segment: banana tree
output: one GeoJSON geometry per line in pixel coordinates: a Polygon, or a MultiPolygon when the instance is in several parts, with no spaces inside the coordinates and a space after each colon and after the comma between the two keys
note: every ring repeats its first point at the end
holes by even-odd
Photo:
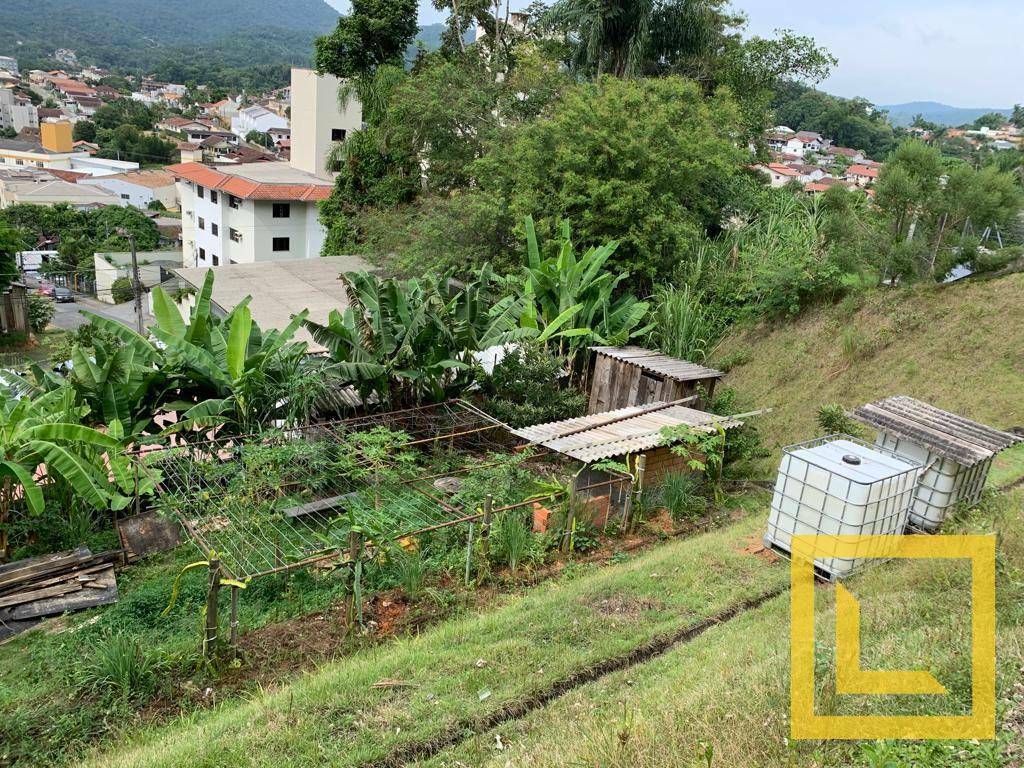
{"type": "Polygon", "coordinates": [[[177,431],[224,425],[243,433],[255,430],[280,417],[301,393],[295,385],[295,376],[306,354],[306,344],[291,341],[307,315],[306,310],[296,316],[285,329],[262,331],[252,319],[248,296],[223,319],[213,316],[211,299],[214,277],[212,270],[207,275],[186,323],[172,299],[159,287],[153,288],[153,309],[157,322],[149,330],[164,346],[163,353],[180,399],[166,408],[184,411],[182,420],[173,428],[177,431]]]}
{"type": "Polygon", "coordinates": [[[60,482],[70,489],[76,501],[95,509],[122,508],[129,502],[110,481],[106,457],[120,456],[121,442],[117,437],[80,424],[88,412],[88,406],[77,404],[75,392],[66,386],[42,394],[34,399],[24,397],[17,399],[4,395],[0,407],[0,558],[7,559],[10,553],[10,529],[13,513],[24,506],[30,515],[41,516],[46,508],[47,490],[60,482]]]}
{"type": "Polygon", "coordinates": [[[303,323],[317,342],[328,349],[338,376],[355,387],[365,402],[374,399],[393,407],[430,400],[439,400],[465,389],[472,381],[470,355],[479,341],[481,322],[475,315],[477,307],[459,309],[458,302],[446,302],[439,287],[439,280],[431,276],[418,280],[381,279],[366,273],[349,273],[341,276],[346,288],[349,306],[343,312],[331,311],[326,325],[307,320],[303,323]]]}
{"type": "Polygon", "coordinates": [[[557,340],[557,351],[569,359],[571,373],[577,374],[585,360],[583,351],[592,344],[619,346],[648,333],[652,326],[643,324],[648,312],[649,304],[629,294],[618,292],[618,286],[628,278],[628,273],[615,274],[604,267],[619,245],[616,240],[587,250],[580,256],[572,243],[569,222],[562,222],[556,255],[542,258],[532,218],[528,216],[525,221],[527,244],[527,258],[519,291],[525,303],[521,326],[541,329],[549,325],[568,326],[551,337],[557,340]]]}

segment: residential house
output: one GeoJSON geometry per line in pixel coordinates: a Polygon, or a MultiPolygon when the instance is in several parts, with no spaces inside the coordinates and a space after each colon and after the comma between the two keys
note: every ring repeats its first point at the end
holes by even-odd
{"type": "Polygon", "coordinates": [[[855,164],[847,168],[843,178],[854,183],[859,187],[866,187],[874,183],[879,174],[879,169],[865,165],[855,164]]]}
{"type": "Polygon", "coordinates": [[[826,149],[821,162],[830,164],[835,161],[838,157],[842,157],[851,163],[861,163],[867,159],[861,151],[849,148],[836,146],[831,146],[826,149]]]}
{"type": "Polygon", "coordinates": [[[810,194],[819,194],[824,192],[834,186],[840,186],[846,189],[856,189],[857,185],[850,181],[829,176],[826,176],[819,180],[810,182],[804,186],[804,192],[810,194]]]}
{"type": "Polygon", "coordinates": [[[308,69],[293,68],[291,73],[292,91],[290,162],[297,168],[324,179],[333,177],[326,167],[328,157],[337,142],[344,141],[348,135],[362,127],[362,108],[357,98],[351,98],[343,110],[339,104],[338,93],[342,81],[331,75],[321,76],[308,69]]]}
{"type": "Polygon", "coordinates": [[[778,163],[769,163],[751,166],[760,171],[768,176],[770,187],[775,188],[783,187],[787,183],[791,181],[799,181],[799,172],[785,165],[778,163]]]}
{"type": "MultiPolygon", "coordinates": [[[[259,105],[253,105],[240,110],[231,120],[231,132],[239,138],[244,140],[251,131],[267,132],[272,128],[284,128],[289,126],[289,120],[259,105]]],[[[335,92],[335,101],[338,96],[335,92]]]]}
{"type": "Polygon", "coordinates": [[[39,128],[39,123],[38,109],[27,99],[23,98],[10,89],[6,88],[0,88],[0,129],[12,129],[16,132],[20,132],[25,128],[39,128]]]}
{"type": "Polygon", "coordinates": [[[802,164],[798,163],[789,165],[790,169],[797,171],[800,183],[805,184],[821,180],[829,175],[826,170],[817,165],[811,164],[802,164]]]}
{"type": "Polygon", "coordinates": [[[191,131],[198,132],[206,132],[214,130],[213,121],[208,119],[191,119],[177,115],[173,115],[165,118],[155,124],[155,129],[167,132],[187,134],[191,131]]]}
{"type": "Polygon", "coordinates": [[[36,169],[0,170],[0,210],[19,203],[47,206],[66,204],[77,210],[89,210],[100,207],[120,204],[119,198],[108,192],[88,184],[67,182],[47,172],[36,169]]]}
{"type": "Polygon", "coordinates": [[[97,93],[94,87],[80,81],[69,78],[57,76],[50,76],[47,81],[48,88],[56,94],[66,99],[68,98],[81,96],[88,97],[96,97],[97,93]]]}
{"type": "Polygon", "coordinates": [[[328,198],[332,189],[331,183],[284,162],[258,162],[213,167],[194,163],[183,163],[165,168],[176,177],[182,212],[182,235],[185,265],[205,267],[279,260],[319,258],[325,234],[318,215],[317,202],[328,198]]]}
{"type": "Polygon", "coordinates": [[[124,206],[131,205],[141,209],[147,209],[153,202],[158,202],[168,209],[178,209],[176,178],[171,174],[162,170],[136,170],[128,172],[99,177],[88,182],[95,186],[105,189],[118,196],[124,206]]]}

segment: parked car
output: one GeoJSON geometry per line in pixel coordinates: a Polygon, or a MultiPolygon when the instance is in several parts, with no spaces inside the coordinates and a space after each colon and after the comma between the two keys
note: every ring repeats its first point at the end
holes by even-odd
{"type": "Polygon", "coordinates": [[[58,286],[53,288],[53,296],[56,302],[63,303],[75,302],[75,297],[73,292],[67,288],[58,286]]]}
{"type": "Polygon", "coordinates": [[[38,288],[38,294],[42,296],[54,297],[55,287],[54,285],[46,283],[41,283],[38,288]]]}

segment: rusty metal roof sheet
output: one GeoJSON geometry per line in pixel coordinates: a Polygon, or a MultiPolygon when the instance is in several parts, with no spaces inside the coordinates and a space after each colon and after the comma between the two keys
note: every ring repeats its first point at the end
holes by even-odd
{"type": "Polygon", "coordinates": [[[918,443],[932,452],[968,467],[991,458],[998,452],[1016,443],[1024,441],[1024,437],[995,429],[907,396],[894,396],[857,407],[852,414],[854,419],[876,429],[918,443]]]}
{"type": "Polygon", "coordinates": [[[655,403],[622,408],[617,410],[511,430],[518,436],[587,463],[607,458],[649,450],[663,444],[661,429],[665,427],[687,425],[701,431],[710,433],[716,431],[718,425],[725,429],[741,426],[742,421],[668,403],[655,403]]]}
{"type": "Polygon", "coordinates": [[[605,355],[617,360],[639,366],[643,369],[678,381],[688,381],[723,377],[724,373],[720,371],[647,349],[635,346],[614,347],[604,346],[596,346],[591,348],[596,353],[605,355]]]}

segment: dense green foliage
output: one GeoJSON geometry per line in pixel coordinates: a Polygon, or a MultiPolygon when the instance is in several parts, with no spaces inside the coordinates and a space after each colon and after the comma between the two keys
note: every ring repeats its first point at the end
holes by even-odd
{"type": "Polygon", "coordinates": [[[491,374],[483,378],[481,384],[486,397],[485,408],[490,415],[513,427],[521,427],[579,416],[586,412],[587,396],[576,387],[566,386],[568,374],[564,365],[564,359],[538,345],[525,344],[506,347],[503,357],[495,365],[491,374]]]}
{"type": "Polygon", "coordinates": [[[186,0],[168,5],[158,0],[95,0],[86,4],[69,0],[10,0],[4,3],[4,24],[0,26],[0,50],[16,51],[23,69],[39,68],[50,69],[57,65],[52,56],[58,46],[75,50],[83,62],[183,83],[191,80],[235,87],[257,88],[287,84],[289,65],[309,65],[311,44],[316,34],[328,31],[338,16],[323,0],[295,0],[287,5],[287,13],[277,4],[244,0],[186,0]]]}
{"type": "Polygon", "coordinates": [[[897,139],[892,127],[887,121],[885,112],[862,98],[846,99],[833,96],[798,83],[781,83],[776,89],[773,107],[776,125],[785,125],[796,130],[816,131],[833,140],[836,145],[861,150],[873,159],[880,161],[896,146],[897,139]]]}
{"type": "Polygon", "coordinates": [[[90,211],[79,211],[68,205],[41,206],[28,204],[18,204],[0,211],[0,227],[6,226],[18,232],[22,241],[33,244],[56,244],[59,258],[44,265],[44,269],[65,274],[93,275],[95,252],[122,252],[129,250],[129,241],[118,232],[123,229],[133,234],[138,250],[154,250],[159,242],[159,233],[154,222],[141,211],[133,207],[108,206],[90,211]]]}
{"type": "Polygon", "coordinates": [[[416,18],[417,8],[415,0],[353,0],[349,14],[339,18],[335,30],[330,34],[316,39],[314,61],[317,72],[329,73],[341,78],[351,78],[371,74],[378,66],[400,62],[418,29],[416,18]]]}

